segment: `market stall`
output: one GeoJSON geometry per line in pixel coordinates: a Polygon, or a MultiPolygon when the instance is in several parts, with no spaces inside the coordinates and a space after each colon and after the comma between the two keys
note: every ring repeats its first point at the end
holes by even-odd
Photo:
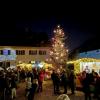
{"type": "Polygon", "coordinates": [[[75,73],[79,73],[86,70],[89,70],[89,74],[92,70],[94,70],[98,73],[100,74],[99,71],[100,73],[100,59],[86,58],[81,58],[83,59],[74,60],[76,61],[71,61],[67,62],[68,65],[71,64],[75,65],[74,66],[75,73]]]}
{"type": "Polygon", "coordinates": [[[80,79],[81,81],[81,73],[84,71],[88,72],[86,73],[91,73],[92,71],[93,70],[99,74],[100,76],[100,59],[86,58],[81,58],[83,59],[74,60],[76,61],[71,61],[67,62],[67,65],[73,65],[74,66],[74,70],[76,75],[76,88],[80,89],[81,87],[82,89],[82,85],[80,79]]]}

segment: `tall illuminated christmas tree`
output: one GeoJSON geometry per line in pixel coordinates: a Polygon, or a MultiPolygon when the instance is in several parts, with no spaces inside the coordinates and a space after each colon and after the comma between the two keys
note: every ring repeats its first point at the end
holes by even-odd
{"type": "Polygon", "coordinates": [[[66,47],[65,46],[65,35],[63,30],[60,26],[59,24],[54,30],[54,37],[52,39],[52,47],[50,51],[50,56],[53,63],[54,65],[55,63],[55,67],[61,67],[59,66],[65,67],[66,65],[68,55],[68,51],[66,47]]]}

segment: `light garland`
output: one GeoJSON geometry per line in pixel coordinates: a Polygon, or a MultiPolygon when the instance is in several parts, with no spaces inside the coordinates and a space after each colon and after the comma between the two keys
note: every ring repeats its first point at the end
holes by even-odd
{"type": "Polygon", "coordinates": [[[80,73],[80,62],[100,62],[100,59],[88,58],[83,58],[76,60],[72,61],[68,61],[67,64],[73,64],[74,65],[75,73],[80,73]]]}
{"type": "Polygon", "coordinates": [[[65,37],[63,29],[59,26],[61,25],[58,25],[56,29],[54,31],[54,37],[52,39],[52,49],[50,51],[50,55],[52,59],[52,62],[56,64],[56,65],[60,64],[58,65],[63,64],[65,63],[66,64],[67,57],[68,53],[65,47],[64,38],[65,38],[64,35],[65,37]]]}

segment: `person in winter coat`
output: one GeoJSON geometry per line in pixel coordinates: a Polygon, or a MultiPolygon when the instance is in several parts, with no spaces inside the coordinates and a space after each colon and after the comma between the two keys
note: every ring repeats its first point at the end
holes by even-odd
{"type": "Polygon", "coordinates": [[[94,92],[94,98],[98,98],[96,99],[100,100],[100,78],[98,74],[99,73],[95,73],[95,77],[94,82],[95,80],[94,85],[95,89],[94,92]]]}
{"type": "Polygon", "coordinates": [[[38,83],[38,79],[33,79],[32,86],[30,90],[30,92],[28,96],[28,100],[34,100],[34,96],[36,91],[37,91],[38,83]]]}
{"type": "Polygon", "coordinates": [[[75,92],[75,77],[74,70],[71,70],[71,72],[69,76],[69,85],[71,89],[71,93],[74,94],[75,92]]]}
{"type": "Polygon", "coordinates": [[[85,100],[88,100],[89,97],[89,100],[91,100],[90,85],[91,83],[89,74],[87,73],[85,78],[82,80],[83,90],[83,91],[85,95],[85,100]]]}
{"type": "Polygon", "coordinates": [[[52,75],[51,73],[51,78],[53,82],[54,92],[55,95],[56,93],[56,74],[54,70],[53,71],[52,75]]]}
{"type": "Polygon", "coordinates": [[[43,85],[44,75],[43,71],[42,70],[39,74],[38,81],[38,86],[39,84],[38,88],[38,92],[42,92],[43,88],[42,83],[43,85]]]}
{"type": "Polygon", "coordinates": [[[31,77],[28,77],[26,80],[26,96],[28,96],[30,92],[31,86],[32,86],[31,77]]]}
{"type": "Polygon", "coordinates": [[[62,84],[64,87],[64,94],[68,93],[67,92],[68,79],[67,74],[65,71],[63,71],[61,77],[62,84]]]}
{"type": "Polygon", "coordinates": [[[16,81],[16,77],[14,76],[12,76],[11,83],[11,97],[12,99],[16,98],[16,90],[17,86],[16,81]]]}

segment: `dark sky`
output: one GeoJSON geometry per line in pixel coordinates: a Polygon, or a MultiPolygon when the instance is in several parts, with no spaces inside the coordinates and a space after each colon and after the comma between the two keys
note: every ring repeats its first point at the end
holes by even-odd
{"type": "Polygon", "coordinates": [[[49,36],[50,39],[53,35],[53,29],[57,26],[55,25],[60,24],[64,30],[67,38],[69,38],[66,41],[67,46],[68,44],[68,48],[75,48],[81,44],[86,40],[94,36],[95,34],[93,33],[96,33],[96,28],[95,30],[96,26],[95,27],[94,22],[92,23],[94,24],[92,24],[88,22],[81,22],[77,19],[66,17],[68,16],[60,17],[60,18],[56,16],[53,16],[49,18],[44,18],[46,17],[37,19],[34,21],[25,21],[27,20],[21,21],[17,21],[17,23],[16,27],[19,28],[19,27],[21,28],[25,27],[24,28],[30,27],[29,26],[31,27],[33,32],[46,32],[49,36]]]}
{"type": "MultiPolygon", "coordinates": [[[[22,5],[18,6],[14,12],[12,10],[6,11],[6,13],[2,12],[4,13],[1,20],[2,21],[0,24],[2,25],[0,34],[9,33],[9,34],[11,33],[19,35],[17,32],[16,34],[16,31],[20,31],[22,29],[23,31],[28,28],[29,28],[33,31],[31,32],[46,32],[49,36],[49,40],[53,35],[53,29],[57,26],[55,25],[60,24],[61,26],[64,30],[67,38],[66,42],[66,46],[71,50],[79,46],[85,41],[93,37],[95,37],[99,34],[98,33],[97,29],[99,26],[97,25],[99,20],[99,10],[98,6],[95,6],[93,2],[92,5],[89,3],[86,5],[73,5],[75,4],[69,6],[68,4],[60,6],[55,6],[55,4],[48,7],[48,5],[45,6],[41,4],[43,6],[37,5],[39,6],[34,7],[30,5],[31,6],[29,10],[29,4],[28,6],[24,5],[26,7],[22,7],[22,5]],[[56,7],[53,7],[54,6],[56,7]]],[[[20,34],[21,35],[24,35],[22,34],[24,33],[20,34]]]]}

